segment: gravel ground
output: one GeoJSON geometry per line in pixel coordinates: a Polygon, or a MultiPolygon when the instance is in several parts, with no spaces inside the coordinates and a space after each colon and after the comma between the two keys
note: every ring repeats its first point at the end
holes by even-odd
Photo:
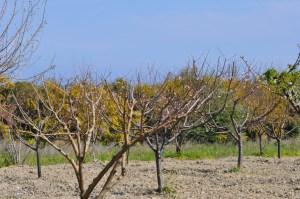
{"type": "MultiPolygon", "coordinates": [[[[128,175],[119,182],[107,195],[107,199],[140,198],[144,199],[149,198],[155,199],[170,198],[190,199],[213,198],[231,199],[234,198],[258,198],[262,199],[273,198],[281,198],[300,199],[300,158],[285,158],[281,160],[251,157],[245,157],[244,166],[240,172],[232,169],[236,163],[234,158],[230,158],[214,160],[204,160],[194,161],[167,159],[163,161],[164,169],[164,179],[167,189],[167,193],[163,194],[159,194],[155,192],[156,184],[155,166],[154,162],[139,162],[141,161],[130,162],[128,175]]],[[[36,198],[40,199],[47,198],[64,198],[69,199],[78,198],[77,185],[72,169],[69,165],[54,165],[42,167],[43,176],[40,180],[36,178],[35,168],[27,166],[13,166],[0,169],[0,198],[36,198]]],[[[94,162],[93,164],[87,164],[85,168],[87,172],[87,181],[91,181],[102,166],[94,162]]]]}

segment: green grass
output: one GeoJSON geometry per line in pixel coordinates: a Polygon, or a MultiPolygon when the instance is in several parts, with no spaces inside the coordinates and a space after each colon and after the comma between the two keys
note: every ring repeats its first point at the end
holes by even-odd
{"type": "Polygon", "coordinates": [[[169,149],[165,151],[164,157],[173,158],[185,159],[189,160],[204,159],[213,159],[231,156],[234,156],[236,152],[236,148],[234,145],[230,144],[223,144],[225,145],[217,144],[202,144],[200,145],[187,145],[180,154],[176,153],[175,150],[171,150],[169,149]]]}
{"type": "Polygon", "coordinates": [[[240,171],[240,168],[236,167],[232,167],[234,168],[231,168],[228,170],[224,172],[231,173],[236,173],[240,171]]]}
{"type": "MultiPolygon", "coordinates": [[[[61,155],[60,154],[46,155],[42,154],[44,155],[41,155],[41,164],[44,165],[52,165],[64,163],[67,163],[67,160],[61,155]]],[[[25,163],[32,166],[35,165],[36,165],[36,157],[34,153],[33,153],[29,155],[26,160],[25,163]]]]}
{"type": "MultiPolygon", "coordinates": [[[[173,158],[187,160],[210,159],[215,159],[236,156],[237,152],[237,147],[233,144],[230,143],[226,144],[189,144],[183,147],[182,153],[176,154],[174,146],[167,146],[164,152],[163,156],[166,158],[173,158]]],[[[154,161],[154,154],[149,147],[140,145],[130,149],[129,158],[130,160],[147,161],[154,161]]],[[[298,140],[288,141],[282,143],[282,157],[291,157],[300,156],[300,144],[298,140]]],[[[44,152],[41,156],[41,161],[42,165],[50,165],[64,163],[68,162],[62,156],[58,154],[54,154],[50,155],[44,152]]],[[[258,148],[258,144],[255,142],[245,142],[243,151],[245,156],[259,156],[258,148]]],[[[269,143],[264,146],[264,157],[277,157],[277,147],[275,143],[269,143]]],[[[118,148],[116,147],[105,152],[96,154],[96,159],[102,161],[109,161],[118,150],[118,148]]],[[[7,154],[3,153],[0,153],[0,167],[8,166],[12,164],[12,162],[7,154]]],[[[35,165],[36,161],[35,154],[31,153],[26,159],[25,163],[29,165],[35,165]]],[[[86,162],[90,162],[93,160],[93,156],[89,154],[86,159],[86,162]]]]}
{"type": "Polygon", "coordinates": [[[0,153],[0,168],[2,167],[6,167],[12,165],[13,165],[13,161],[11,159],[8,155],[9,154],[4,153],[0,153]]]}
{"type": "MultiPolygon", "coordinates": [[[[177,154],[174,150],[169,149],[165,151],[164,157],[183,159],[191,160],[204,159],[215,159],[236,156],[237,152],[237,148],[234,144],[228,143],[230,144],[209,144],[193,145],[189,145],[185,147],[181,154],[177,154]]],[[[300,143],[296,141],[291,141],[287,142],[283,142],[281,147],[282,149],[282,157],[293,157],[300,156],[300,143]]],[[[254,142],[245,142],[244,145],[243,152],[245,156],[259,156],[258,143],[254,142]]],[[[277,157],[277,145],[274,143],[269,143],[264,146],[263,153],[263,157],[277,157]]]]}

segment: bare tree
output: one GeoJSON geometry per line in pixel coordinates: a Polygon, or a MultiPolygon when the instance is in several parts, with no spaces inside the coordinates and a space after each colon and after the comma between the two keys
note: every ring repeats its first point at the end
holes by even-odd
{"type": "MultiPolygon", "coordinates": [[[[219,61],[215,70],[208,73],[203,62],[199,69],[196,65],[196,61],[193,59],[192,66],[185,69],[184,73],[174,77],[174,79],[168,81],[167,87],[166,98],[176,99],[176,104],[169,108],[168,111],[182,106],[186,101],[188,99],[191,92],[197,92],[197,103],[193,110],[193,112],[181,120],[179,120],[171,127],[162,129],[146,139],[148,146],[151,148],[155,155],[157,179],[158,186],[157,191],[162,193],[164,186],[162,172],[162,161],[161,163],[162,156],[165,146],[169,144],[185,133],[194,128],[203,126],[224,109],[227,97],[225,97],[223,103],[219,98],[219,106],[215,106],[213,111],[211,108],[210,103],[216,99],[220,90],[221,83],[220,79],[224,76],[226,72],[226,59],[221,66],[219,61]]],[[[147,125],[151,126],[162,118],[163,112],[155,112],[150,113],[147,125]]]]}
{"type": "Polygon", "coordinates": [[[135,91],[133,96],[136,101],[135,110],[139,116],[138,120],[134,121],[132,129],[135,133],[131,137],[131,141],[122,147],[86,187],[84,179],[84,172],[83,167],[89,148],[93,132],[97,131],[101,132],[101,124],[104,120],[101,112],[106,108],[103,104],[103,98],[105,87],[101,82],[99,83],[93,81],[89,78],[79,78],[67,85],[62,86],[46,81],[39,87],[34,86],[35,92],[42,106],[37,106],[38,109],[44,109],[42,116],[45,125],[50,125],[51,128],[43,128],[25,112],[17,98],[16,103],[18,108],[23,116],[17,120],[22,121],[33,128],[36,133],[24,130],[23,132],[33,136],[38,136],[54,148],[65,157],[72,166],[76,176],[79,187],[80,197],[84,199],[89,198],[97,184],[101,181],[103,182],[100,193],[97,197],[101,199],[117,179],[113,177],[117,174],[117,168],[123,155],[138,142],[142,142],[146,137],[160,131],[161,129],[168,128],[189,115],[193,112],[200,102],[199,95],[202,92],[198,90],[190,90],[186,98],[179,104],[178,99],[165,95],[166,83],[168,78],[162,82],[158,82],[150,88],[156,88],[154,93],[148,93],[147,84],[143,84],[139,82],[135,86],[135,91]],[[73,148],[73,154],[68,154],[64,149],[53,142],[53,139],[65,137],[73,148]],[[161,119],[151,126],[148,126],[149,114],[154,111],[162,112],[161,119]]]}
{"type": "Polygon", "coordinates": [[[271,113],[278,104],[279,101],[271,102],[262,109],[258,102],[256,98],[260,96],[266,95],[262,91],[260,82],[254,74],[249,67],[242,73],[238,73],[235,63],[233,63],[232,70],[233,78],[232,83],[229,90],[229,98],[225,111],[229,113],[228,123],[222,124],[216,120],[212,120],[208,126],[213,129],[217,132],[229,134],[237,144],[238,152],[237,168],[241,168],[243,160],[243,137],[242,135],[245,130],[251,126],[258,124],[262,120],[269,114],[271,113]]]}
{"type": "MultiPolygon", "coordinates": [[[[123,147],[128,145],[130,143],[131,137],[134,134],[133,129],[134,123],[137,118],[135,112],[136,114],[136,106],[137,102],[134,96],[134,86],[128,82],[122,79],[117,79],[115,83],[110,84],[105,80],[105,89],[108,94],[108,99],[106,99],[106,104],[111,106],[113,110],[105,109],[101,112],[103,119],[110,128],[113,131],[117,133],[122,134],[123,147]]],[[[128,162],[129,151],[128,151],[122,155],[121,172],[122,176],[125,176],[126,172],[126,166],[128,162]]]]}
{"type": "Polygon", "coordinates": [[[296,127],[289,129],[287,127],[290,122],[294,120],[293,116],[291,116],[289,111],[288,102],[284,101],[274,110],[275,111],[271,114],[261,122],[261,126],[265,131],[268,137],[272,138],[272,139],[276,140],[277,146],[277,156],[280,160],[281,156],[281,140],[285,138],[290,134],[292,133],[298,128],[296,127]]]}
{"type": "Polygon", "coordinates": [[[98,120],[97,113],[99,107],[101,96],[101,91],[98,92],[97,87],[92,85],[90,82],[82,80],[78,80],[71,83],[64,88],[60,87],[52,82],[44,82],[41,88],[34,86],[35,94],[38,100],[38,106],[35,106],[36,112],[38,113],[39,119],[33,118],[31,113],[25,110],[19,102],[17,98],[15,98],[16,104],[21,114],[21,117],[17,116],[17,121],[21,124],[30,126],[32,129],[19,129],[19,132],[33,136],[36,138],[36,143],[39,143],[39,139],[41,138],[53,147],[59,152],[71,163],[76,175],[81,195],[84,193],[83,166],[91,140],[92,135],[96,129],[98,120]],[[59,146],[53,142],[53,138],[62,137],[62,136],[66,137],[72,146],[75,157],[75,160],[59,146]],[[76,90],[77,94],[73,94],[76,90]],[[46,130],[45,126],[49,126],[46,130]]]}
{"type": "Polygon", "coordinates": [[[165,146],[172,142],[179,134],[173,133],[172,135],[172,129],[168,129],[164,128],[165,129],[160,130],[164,132],[156,132],[154,135],[147,137],[146,141],[148,145],[155,155],[155,160],[157,179],[157,183],[158,185],[157,192],[160,192],[159,193],[163,191],[164,185],[162,173],[162,164],[161,159],[162,161],[162,156],[165,146]]]}
{"type": "MultiPolygon", "coordinates": [[[[28,115],[30,114],[32,119],[35,121],[36,125],[37,126],[42,130],[40,131],[44,131],[45,125],[45,121],[42,116],[44,110],[40,107],[42,105],[41,104],[37,97],[34,102],[34,106],[36,107],[37,112],[35,116],[31,113],[29,112],[33,110],[17,109],[13,114],[18,117],[16,117],[14,122],[11,126],[11,130],[12,136],[16,138],[17,140],[35,153],[36,157],[36,161],[37,173],[39,179],[42,175],[41,166],[40,147],[41,141],[39,136],[37,135],[38,133],[30,124],[29,126],[27,121],[21,119],[24,113],[28,115]],[[31,144],[28,140],[28,131],[32,132],[29,136],[33,138],[35,143],[31,144]],[[22,136],[24,135],[27,139],[22,136]]],[[[18,101],[15,94],[13,94],[13,97],[16,102],[18,102],[16,107],[21,106],[18,101]]]]}
{"type": "Polygon", "coordinates": [[[253,125],[247,129],[247,130],[255,133],[255,137],[256,135],[258,139],[259,151],[259,156],[262,156],[263,154],[263,136],[266,134],[262,122],[260,122],[254,126],[253,125]]]}
{"type": "Polygon", "coordinates": [[[14,71],[26,61],[34,51],[37,46],[38,42],[37,38],[38,34],[45,23],[44,17],[46,1],[44,0],[3,0],[0,4],[0,74],[2,74],[14,71]]]}
{"type": "MultiPolygon", "coordinates": [[[[36,49],[38,45],[38,34],[41,30],[45,22],[44,16],[45,12],[46,0],[2,0],[0,3],[0,75],[7,75],[12,73],[21,66],[30,58],[32,54],[36,49]]],[[[15,137],[10,132],[11,138],[13,142],[11,146],[12,152],[17,152],[16,147],[15,137]]],[[[19,162],[20,158],[20,154],[15,154],[15,161],[19,162]]],[[[2,112],[6,112],[11,110],[6,110],[2,112]]],[[[5,106],[1,105],[1,109],[5,106]]]]}

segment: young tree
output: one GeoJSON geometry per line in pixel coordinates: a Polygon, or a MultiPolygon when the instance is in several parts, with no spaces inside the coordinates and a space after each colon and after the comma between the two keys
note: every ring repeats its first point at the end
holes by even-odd
{"type": "MultiPolygon", "coordinates": [[[[162,129],[146,139],[148,146],[151,148],[155,155],[157,179],[158,186],[157,191],[161,193],[164,187],[162,172],[162,161],[161,163],[162,156],[165,146],[172,142],[179,136],[183,136],[183,134],[189,130],[202,126],[223,110],[226,103],[220,102],[221,107],[216,106],[214,112],[211,110],[210,103],[217,97],[221,83],[220,79],[223,77],[226,71],[225,63],[221,66],[217,64],[216,70],[219,69],[219,71],[212,71],[209,75],[204,68],[204,64],[202,64],[202,68],[198,68],[194,60],[192,67],[187,67],[182,73],[167,82],[166,87],[165,98],[167,101],[172,100],[176,100],[176,104],[169,108],[168,111],[183,106],[186,101],[190,96],[191,93],[198,92],[197,104],[194,108],[193,112],[181,120],[179,120],[171,127],[162,129]]],[[[151,126],[162,119],[164,112],[158,111],[152,111],[149,116],[148,124],[146,125],[151,126]]]]}
{"type": "Polygon", "coordinates": [[[218,117],[210,123],[209,122],[209,127],[214,129],[215,131],[225,133],[223,132],[227,132],[233,139],[237,143],[238,152],[237,167],[241,168],[243,160],[243,132],[248,128],[256,124],[270,114],[277,104],[277,102],[271,102],[260,111],[258,113],[257,110],[261,107],[256,99],[258,96],[262,96],[266,95],[264,86],[257,78],[252,72],[248,66],[244,72],[240,73],[236,70],[235,62],[233,65],[233,77],[232,84],[228,86],[225,81],[224,83],[225,87],[230,90],[228,102],[224,111],[226,114],[219,115],[221,117],[225,117],[226,122],[221,123],[218,117]]]}
{"type": "MultiPolygon", "coordinates": [[[[25,82],[16,82],[14,88],[12,89],[12,93],[11,98],[9,103],[14,107],[12,114],[16,116],[15,119],[22,117],[22,112],[18,109],[16,104],[14,102],[18,99],[19,106],[22,106],[22,110],[28,114],[41,128],[45,126],[42,117],[42,109],[39,107],[40,103],[37,96],[33,93],[35,93],[31,83],[25,82]]],[[[16,138],[19,142],[35,152],[36,156],[36,161],[38,179],[42,176],[41,172],[40,151],[39,152],[40,146],[40,139],[38,136],[34,136],[22,133],[24,131],[30,131],[34,134],[37,133],[32,127],[25,122],[21,120],[15,120],[11,125],[11,130],[12,136],[16,138]],[[33,139],[34,143],[31,142],[31,139],[33,139]]]]}
{"type": "Polygon", "coordinates": [[[84,180],[84,171],[83,169],[86,156],[88,152],[93,132],[97,131],[101,133],[101,125],[104,120],[101,113],[106,111],[102,100],[105,93],[105,87],[102,83],[93,82],[90,77],[77,79],[65,86],[60,86],[48,81],[43,82],[41,89],[34,87],[35,92],[38,97],[41,106],[35,108],[45,110],[41,116],[45,124],[50,126],[47,128],[43,128],[26,112],[16,98],[16,104],[19,110],[22,114],[22,118],[18,118],[18,121],[22,121],[33,128],[36,133],[29,131],[22,131],[33,136],[37,136],[46,142],[64,156],[72,166],[76,176],[79,187],[80,198],[85,199],[89,198],[97,184],[101,181],[105,181],[97,198],[103,198],[105,194],[113,184],[114,178],[117,172],[117,168],[120,164],[120,160],[127,151],[137,143],[143,141],[146,137],[158,132],[162,129],[170,127],[193,112],[200,102],[200,90],[189,90],[185,99],[179,103],[178,99],[165,94],[166,83],[169,78],[151,85],[139,82],[135,86],[135,91],[133,96],[136,101],[136,106],[135,110],[139,116],[137,121],[133,123],[134,134],[131,138],[130,142],[121,148],[87,186],[84,180]],[[72,145],[73,153],[69,154],[52,140],[63,137],[72,145]],[[149,116],[153,112],[161,112],[161,119],[151,126],[148,126],[149,116]],[[149,94],[149,89],[157,91],[149,94]]]}
{"type": "Polygon", "coordinates": [[[247,129],[249,131],[255,134],[255,136],[257,136],[259,148],[259,156],[262,156],[263,154],[263,137],[265,134],[265,130],[261,121],[259,124],[253,125],[247,129]]]}
{"type": "Polygon", "coordinates": [[[281,142],[283,138],[285,138],[297,128],[298,127],[295,127],[291,129],[287,129],[288,124],[292,122],[294,119],[294,117],[290,115],[289,106],[288,108],[288,103],[286,100],[282,100],[282,102],[276,107],[272,113],[265,118],[262,122],[262,126],[265,130],[266,134],[271,138],[275,140],[276,140],[277,146],[277,156],[280,160],[281,156],[281,142]]]}

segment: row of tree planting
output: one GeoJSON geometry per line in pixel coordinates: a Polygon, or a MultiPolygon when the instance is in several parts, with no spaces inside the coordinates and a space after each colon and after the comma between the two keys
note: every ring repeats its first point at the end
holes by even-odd
{"type": "Polygon", "coordinates": [[[9,139],[9,147],[8,151],[15,163],[19,163],[21,159],[18,147],[21,143],[36,152],[38,176],[41,177],[40,152],[41,144],[46,144],[52,147],[59,153],[71,164],[78,183],[79,194],[82,199],[89,198],[92,194],[99,198],[103,198],[105,194],[122,176],[126,176],[129,149],[133,147],[138,143],[147,143],[155,154],[157,173],[158,189],[159,193],[163,190],[162,169],[161,157],[165,146],[174,141],[179,152],[185,139],[201,140],[203,136],[209,138],[232,141],[236,144],[238,151],[237,167],[241,167],[243,160],[243,135],[257,135],[260,141],[264,132],[270,139],[275,139],[278,145],[278,157],[280,158],[280,144],[282,139],[296,134],[300,109],[299,89],[300,73],[298,67],[300,62],[299,58],[284,71],[279,72],[274,69],[269,69],[263,74],[257,74],[243,57],[238,62],[219,59],[216,64],[211,65],[204,59],[200,64],[194,61],[180,72],[166,75],[159,75],[153,71],[145,76],[139,75],[133,79],[120,78],[113,81],[88,73],[66,80],[59,81],[55,79],[43,78],[43,74],[37,75],[34,81],[13,81],[10,77],[17,69],[25,64],[36,48],[38,39],[38,34],[45,23],[44,17],[46,0],[11,1],[5,0],[0,3],[0,94],[1,142],[9,139]],[[119,149],[90,182],[86,182],[84,166],[92,145],[102,143],[118,143],[119,149]],[[93,193],[97,184],[101,184],[101,192],[93,193]],[[65,149],[66,143],[72,148],[71,152],[65,149]]]}
{"type": "Polygon", "coordinates": [[[20,142],[36,152],[38,176],[41,176],[40,156],[39,151],[41,143],[49,145],[58,151],[72,166],[78,181],[81,198],[88,198],[98,183],[104,181],[99,197],[103,196],[117,178],[116,177],[119,166],[121,176],[126,176],[129,149],[138,143],[147,143],[154,153],[156,162],[158,186],[159,193],[163,188],[161,157],[165,146],[172,142],[176,143],[177,152],[181,151],[181,146],[185,139],[195,139],[199,136],[208,136],[225,141],[230,141],[236,144],[238,151],[237,167],[241,168],[243,160],[243,143],[245,135],[258,137],[260,141],[264,134],[271,139],[275,139],[278,145],[278,158],[281,154],[281,140],[290,136],[296,135],[299,116],[299,72],[297,68],[299,61],[299,57],[294,64],[289,66],[288,70],[280,73],[271,68],[263,74],[256,74],[244,59],[240,62],[220,60],[213,66],[204,61],[199,64],[194,61],[176,74],[158,75],[158,73],[150,73],[146,76],[139,75],[134,79],[127,80],[122,77],[112,81],[88,73],[63,81],[40,77],[37,81],[15,82],[4,76],[1,79],[1,139],[10,139],[11,153],[17,163],[20,159],[16,144],[20,142]],[[113,143],[121,146],[113,157],[91,182],[87,187],[85,180],[83,167],[92,144],[113,143]],[[63,149],[66,143],[72,148],[71,154],[63,149]]]}

